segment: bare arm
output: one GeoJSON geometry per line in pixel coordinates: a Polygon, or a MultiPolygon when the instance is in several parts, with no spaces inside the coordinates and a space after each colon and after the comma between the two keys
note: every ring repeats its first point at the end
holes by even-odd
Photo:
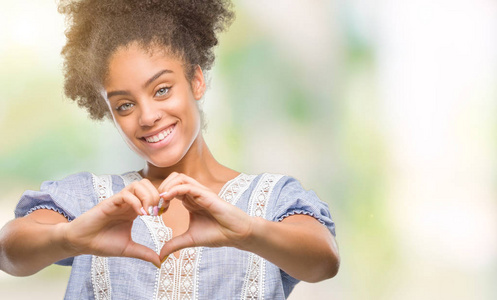
{"type": "Polygon", "coordinates": [[[251,234],[239,246],[240,249],[252,252],[272,262],[293,277],[309,282],[316,282],[333,277],[337,274],[339,268],[340,260],[337,246],[334,238],[327,228],[312,217],[305,215],[296,215],[285,218],[282,222],[273,222],[260,218],[253,218],[251,234]]]}
{"type": "Polygon", "coordinates": [[[26,276],[34,274],[49,265],[55,262],[73,255],[70,250],[66,248],[66,244],[64,241],[61,227],[68,223],[67,219],[60,214],[51,210],[44,209],[40,209],[25,217],[13,220],[6,224],[0,232],[0,269],[12,275],[19,276],[26,276]]]}

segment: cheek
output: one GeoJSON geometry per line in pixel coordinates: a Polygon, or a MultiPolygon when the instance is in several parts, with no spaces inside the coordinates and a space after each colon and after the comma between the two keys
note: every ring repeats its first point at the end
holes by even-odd
{"type": "Polygon", "coordinates": [[[190,122],[189,123],[192,130],[197,131],[200,126],[201,121],[200,118],[200,111],[196,101],[195,102],[191,102],[188,104],[187,113],[188,118],[190,122]]]}
{"type": "Polygon", "coordinates": [[[185,95],[181,95],[184,97],[178,97],[174,104],[170,101],[170,105],[168,108],[170,114],[175,115],[180,118],[185,120],[183,122],[187,123],[189,128],[190,127],[197,123],[200,115],[196,100],[194,100],[191,94],[185,93],[185,95]]]}
{"type": "Polygon", "coordinates": [[[120,133],[122,137],[129,140],[132,135],[132,128],[129,123],[130,122],[125,122],[121,119],[115,119],[114,117],[114,124],[117,129],[120,133]]]}

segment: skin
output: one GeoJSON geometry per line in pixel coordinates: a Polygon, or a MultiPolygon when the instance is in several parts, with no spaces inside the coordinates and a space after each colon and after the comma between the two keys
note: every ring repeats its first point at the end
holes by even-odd
{"type": "Polygon", "coordinates": [[[147,51],[138,44],[132,43],[126,47],[118,48],[110,59],[107,76],[102,93],[106,98],[116,126],[129,147],[148,162],[140,173],[144,179],[131,184],[71,222],[58,213],[48,210],[38,210],[27,216],[8,222],[0,232],[0,269],[13,275],[24,276],[32,274],[61,259],[82,254],[133,257],[148,261],[157,266],[170,255],[177,255],[182,248],[200,246],[216,247],[228,246],[256,253],[277,265],[293,277],[305,281],[314,282],[333,277],[338,272],[339,262],[338,249],[334,238],[326,227],[310,216],[302,215],[291,216],[278,223],[250,216],[238,208],[219,198],[218,193],[226,182],[240,174],[218,163],[211,154],[202,136],[200,116],[197,104],[205,93],[205,81],[200,67],[196,68],[193,78],[189,81],[185,76],[182,59],[168,54],[162,47],[154,46],[153,51],[147,51]],[[165,225],[173,230],[173,238],[165,244],[159,255],[149,248],[133,242],[131,238],[132,221],[142,213],[140,209],[158,205],[159,194],[163,194],[166,210],[162,215],[165,225]],[[149,142],[145,139],[165,130],[169,134],[163,141],[155,143],[149,142]]]}

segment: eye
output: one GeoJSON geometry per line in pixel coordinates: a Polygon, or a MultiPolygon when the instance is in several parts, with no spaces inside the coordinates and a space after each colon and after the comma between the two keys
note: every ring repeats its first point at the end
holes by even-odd
{"type": "Polygon", "coordinates": [[[118,112],[123,112],[127,111],[133,107],[133,104],[131,103],[125,103],[123,104],[118,106],[116,109],[118,112]]]}
{"type": "Polygon", "coordinates": [[[159,89],[158,89],[155,95],[155,96],[159,97],[167,95],[169,93],[170,87],[163,87],[159,89]]]}

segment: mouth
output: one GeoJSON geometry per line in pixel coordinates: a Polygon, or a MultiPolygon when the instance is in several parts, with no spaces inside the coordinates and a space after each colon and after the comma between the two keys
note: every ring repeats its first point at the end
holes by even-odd
{"type": "Polygon", "coordinates": [[[149,143],[157,143],[162,141],[168,137],[173,131],[175,127],[176,124],[175,124],[171,126],[170,126],[156,134],[148,136],[142,137],[142,139],[149,143]]]}

